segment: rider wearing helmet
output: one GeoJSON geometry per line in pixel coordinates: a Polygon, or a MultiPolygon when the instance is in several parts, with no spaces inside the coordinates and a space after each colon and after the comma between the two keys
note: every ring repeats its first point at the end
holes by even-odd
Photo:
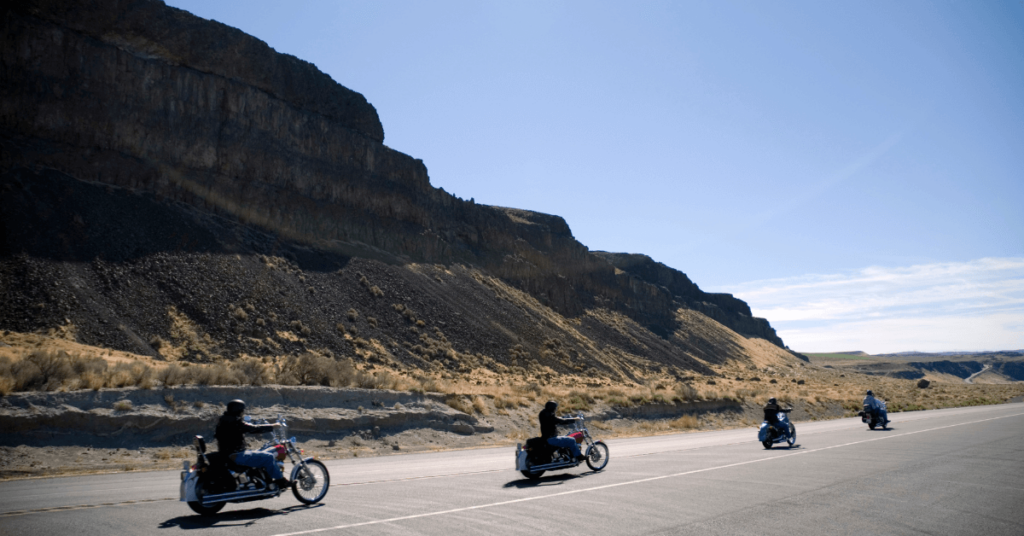
{"type": "Polygon", "coordinates": [[[779,424],[778,415],[779,412],[787,413],[793,410],[790,408],[781,408],[777,402],[776,397],[771,397],[763,408],[764,414],[764,420],[768,422],[770,427],[774,430],[777,430],[776,425],[779,424]]]}
{"type": "Polygon", "coordinates": [[[576,440],[570,437],[559,437],[557,431],[557,425],[565,425],[574,423],[575,419],[566,419],[558,418],[555,414],[559,404],[555,401],[549,401],[545,404],[545,408],[539,413],[539,418],[542,438],[546,439],[548,444],[557,448],[562,448],[570,451],[576,460],[586,459],[581,453],[576,440]]]}
{"type": "Polygon", "coordinates": [[[248,450],[244,434],[254,434],[270,432],[273,428],[281,425],[277,423],[264,425],[253,425],[243,420],[243,415],[246,407],[244,401],[236,399],[229,402],[224,413],[219,419],[215,433],[219,451],[228,456],[235,464],[251,467],[263,468],[274,479],[273,483],[282,488],[290,486],[290,482],[284,477],[276,463],[274,454],[267,452],[248,450]]]}
{"type": "Polygon", "coordinates": [[[873,391],[869,389],[866,393],[866,396],[863,402],[863,405],[868,406],[872,411],[877,412],[885,425],[889,423],[885,402],[874,397],[873,391]]]}

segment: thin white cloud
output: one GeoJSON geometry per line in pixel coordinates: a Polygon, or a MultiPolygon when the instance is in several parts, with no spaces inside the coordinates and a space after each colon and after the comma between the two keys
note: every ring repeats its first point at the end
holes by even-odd
{"type": "Polygon", "coordinates": [[[733,294],[749,303],[756,316],[767,318],[791,348],[806,351],[821,351],[847,349],[881,352],[916,350],[927,351],[955,350],[1024,349],[1024,258],[985,258],[963,263],[940,263],[902,267],[869,267],[852,273],[823,275],[814,274],[791,278],[751,282],[732,287],[733,294]]]}

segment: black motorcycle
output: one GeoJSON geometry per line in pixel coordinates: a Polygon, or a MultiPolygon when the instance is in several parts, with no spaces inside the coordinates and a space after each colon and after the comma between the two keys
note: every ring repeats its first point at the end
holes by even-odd
{"type": "Polygon", "coordinates": [[[862,417],[862,422],[868,424],[869,429],[873,430],[880,425],[883,430],[887,429],[887,422],[882,418],[881,413],[873,408],[868,404],[864,404],[862,411],[858,412],[858,416],[862,417]]]}

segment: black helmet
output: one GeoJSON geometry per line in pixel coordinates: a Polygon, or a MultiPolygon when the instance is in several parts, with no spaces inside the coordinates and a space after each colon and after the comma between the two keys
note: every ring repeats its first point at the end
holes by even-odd
{"type": "Polygon", "coordinates": [[[558,403],[553,400],[549,400],[545,405],[545,409],[550,411],[554,411],[558,408],[558,403]]]}
{"type": "Polygon", "coordinates": [[[231,400],[227,405],[225,413],[229,415],[236,416],[241,416],[244,412],[246,407],[245,402],[239,399],[231,400]]]}
{"type": "Polygon", "coordinates": [[[867,390],[866,394],[870,396],[873,396],[873,391],[869,389],[870,390],[867,390]]]}
{"type": "Polygon", "coordinates": [[[775,404],[777,401],[775,397],[770,397],[768,401],[769,404],[775,404]]]}

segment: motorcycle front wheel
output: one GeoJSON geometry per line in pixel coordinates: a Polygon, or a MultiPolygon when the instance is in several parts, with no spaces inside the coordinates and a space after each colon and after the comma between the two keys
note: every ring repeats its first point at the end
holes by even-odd
{"type": "Polygon", "coordinates": [[[330,477],[327,469],[323,463],[314,460],[304,462],[305,470],[299,465],[293,472],[293,479],[292,490],[295,497],[301,502],[308,505],[317,503],[326,495],[330,482],[330,477]]]}
{"type": "Polygon", "coordinates": [[[791,425],[790,430],[790,434],[787,440],[788,446],[790,447],[794,446],[794,445],[796,441],[796,434],[795,427],[791,425]]]}
{"type": "Polygon", "coordinates": [[[603,442],[597,441],[589,451],[586,460],[586,462],[589,468],[594,471],[599,471],[605,468],[609,460],[609,449],[603,442]]]}
{"type": "Polygon", "coordinates": [[[226,503],[222,502],[207,506],[202,505],[202,498],[205,494],[205,488],[206,484],[203,480],[199,480],[196,484],[195,494],[200,501],[189,501],[188,504],[193,511],[201,515],[207,516],[214,515],[220,511],[224,507],[226,503]]]}
{"type": "Polygon", "coordinates": [[[766,449],[771,449],[772,447],[773,441],[771,440],[766,440],[762,442],[763,447],[766,449]]]}

